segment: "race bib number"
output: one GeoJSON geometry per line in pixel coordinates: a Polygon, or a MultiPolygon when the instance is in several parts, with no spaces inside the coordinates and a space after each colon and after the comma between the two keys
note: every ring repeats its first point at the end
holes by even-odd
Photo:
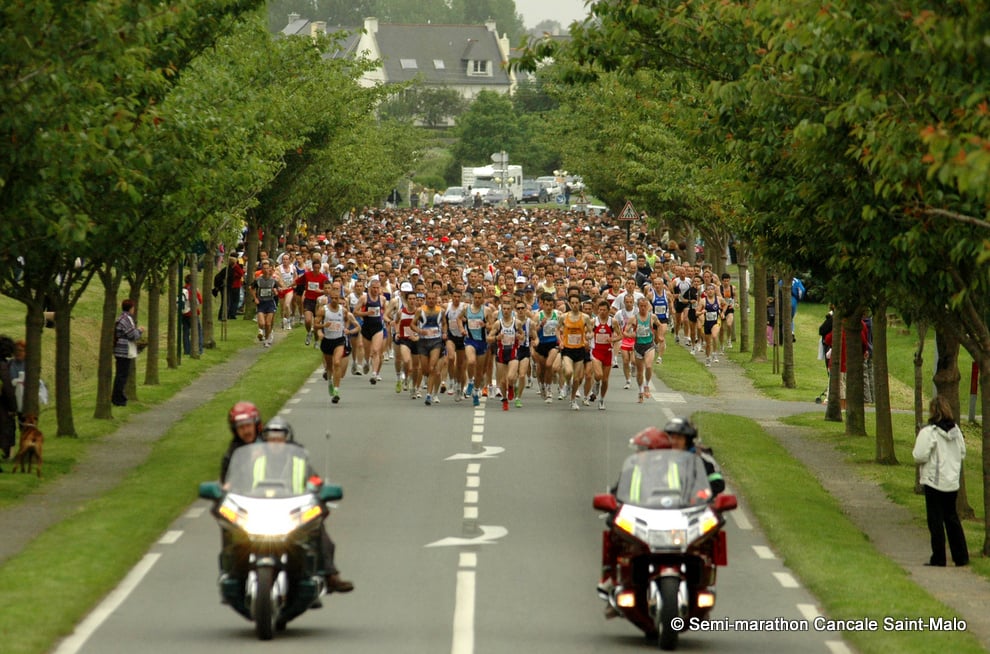
{"type": "Polygon", "coordinates": [[[378,318],[381,316],[381,307],[377,306],[373,307],[366,307],[367,317],[378,318]]]}
{"type": "Polygon", "coordinates": [[[469,318],[467,322],[469,329],[473,331],[483,330],[485,324],[483,319],[475,318],[469,318]]]}
{"type": "Polygon", "coordinates": [[[426,339],[433,339],[440,338],[440,327],[424,327],[422,330],[422,337],[426,339]]]}
{"type": "Polygon", "coordinates": [[[595,334],[595,342],[598,344],[609,344],[611,341],[611,337],[608,333],[604,332],[599,332],[595,334]]]}
{"type": "Polygon", "coordinates": [[[258,294],[260,298],[265,299],[270,299],[273,295],[273,288],[260,288],[258,294]]]}
{"type": "Polygon", "coordinates": [[[544,326],[543,331],[544,336],[549,337],[553,337],[557,335],[557,324],[549,323],[544,326]]]}
{"type": "Polygon", "coordinates": [[[582,341],[581,334],[577,333],[571,333],[573,334],[568,334],[566,343],[570,347],[581,347],[582,341]]]}
{"type": "Polygon", "coordinates": [[[306,289],[312,292],[316,292],[320,291],[320,286],[319,282],[314,281],[310,281],[306,283],[306,289]]]}
{"type": "Polygon", "coordinates": [[[705,311],[705,320],[709,322],[713,322],[717,320],[718,316],[718,311],[705,311]]]}

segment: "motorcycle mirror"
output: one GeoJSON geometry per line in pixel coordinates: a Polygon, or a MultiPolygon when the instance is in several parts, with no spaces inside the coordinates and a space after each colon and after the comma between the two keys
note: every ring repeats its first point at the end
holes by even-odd
{"type": "Polygon", "coordinates": [[[223,494],[220,484],[214,481],[215,482],[202,482],[199,486],[199,490],[198,494],[201,499],[214,500],[220,500],[223,494]]]}
{"type": "Polygon", "coordinates": [[[320,488],[319,495],[319,499],[323,502],[337,501],[343,498],[343,489],[338,485],[325,484],[320,488]]]}
{"type": "Polygon", "coordinates": [[[617,501],[614,495],[605,493],[606,494],[598,494],[594,496],[593,505],[596,510],[614,512],[618,509],[617,501]]]}
{"type": "Polygon", "coordinates": [[[721,512],[728,511],[736,509],[738,505],[736,497],[731,494],[719,494],[714,501],[714,510],[721,512]]]}

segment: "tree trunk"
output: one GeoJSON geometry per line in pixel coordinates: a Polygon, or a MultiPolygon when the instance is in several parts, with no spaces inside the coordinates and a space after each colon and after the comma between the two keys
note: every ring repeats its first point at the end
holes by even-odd
{"type": "Polygon", "coordinates": [[[104,289],[104,297],[101,326],[100,345],[97,367],[98,386],[93,417],[97,419],[112,419],[111,402],[112,381],[114,373],[114,334],[118,308],[117,297],[122,274],[111,268],[109,263],[97,272],[104,289]]]}
{"type": "MultiPolygon", "coordinates": [[[[933,379],[937,394],[947,400],[952,410],[955,421],[960,424],[961,408],[959,393],[959,386],[961,375],[958,365],[958,359],[960,348],[960,342],[954,330],[936,329],[936,344],[938,355],[935,372],[933,379]]],[[[961,518],[975,518],[975,511],[968,501],[965,479],[965,467],[960,473],[960,486],[957,496],[957,512],[961,518]]]]}
{"type": "Polygon", "coordinates": [[[927,322],[919,322],[917,325],[918,342],[914,357],[914,400],[915,428],[917,432],[925,423],[923,392],[923,364],[924,360],[923,355],[927,336],[928,326],[927,322]]]}
{"type": "MultiPolygon", "coordinates": [[[[192,311],[190,323],[190,340],[191,344],[189,356],[193,359],[197,359],[201,358],[199,351],[199,345],[201,337],[200,333],[200,321],[196,319],[199,314],[200,308],[198,302],[197,294],[199,283],[199,273],[198,264],[199,256],[194,253],[188,256],[189,270],[187,276],[190,285],[189,296],[189,303],[192,311]]],[[[184,280],[181,288],[185,288],[184,280]]]]}
{"type": "Polygon", "coordinates": [[[247,291],[250,284],[255,278],[256,263],[258,256],[259,247],[258,234],[259,226],[254,218],[248,220],[248,227],[245,244],[245,267],[244,286],[245,290],[244,299],[244,320],[254,320],[256,316],[256,306],[252,294],[247,291]]]}
{"type": "Polygon", "coordinates": [[[827,356],[829,368],[828,393],[828,402],[826,406],[825,420],[832,422],[843,422],[843,416],[840,396],[841,370],[841,346],[843,317],[839,306],[835,306],[833,310],[833,328],[831,338],[832,345],[826,351],[831,353],[827,356]]]}
{"type": "Polygon", "coordinates": [[[55,399],[57,426],[56,437],[78,437],[74,425],[74,420],[71,396],[72,391],[71,374],[72,367],[71,346],[71,306],[58,297],[54,297],[53,303],[56,338],[55,343],[55,399]]]}
{"type": "Polygon", "coordinates": [[[762,263],[757,263],[754,267],[753,284],[755,305],[753,313],[753,344],[751,361],[756,362],[767,362],[767,341],[766,337],[767,317],[767,293],[766,289],[767,271],[766,266],[762,263]]]}
{"type": "Polygon", "coordinates": [[[44,315],[44,303],[42,298],[32,292],[26,305],[25,330],[26,357],[25,364],[25,382],[23,400],[23,413],[40,416],[39,393],[40,388],[41,368],[42,335],[45,322],[44,315]]]}
{"type": "Polygon", "coordinates": [[[175,369],[179,366],[178,347],[181,347],[178,333],[177,316],[178,312],[177,305],[177,300],[181,286],[177,281],[179,272],[177,263],[173,261],[168,268],[168,295],[169,301],[167,305],[168,311],[168,317],[166,347],[166,360],[168,369],[175,369]]]}
{"type": "MultiPolygon", "coordinates": [[[[866,436],[865,421],[863,359],[864,355],[861,340],[863,307],[856,307],[843,318],[843,335],[845,340],[846,374],[846,436],[866,436]]],[[[840,344],[840,359],[842,349],[840,344]]]]}
{"type": "MultiPolygon", "coordinates": [[[[209,254],[203,260],[202,288],[204,289],[203,296],[203,336],[204,348],[211,349],[216,348],[215,329],[215,317],[216,313],[214,306],[216,299],[212,293],[212,283],[216,270],[216,254],[209,254]]],[[[217,248],[213,246],[207,249],[215,253],[217,248]]]]}
{"type": "Polygon", "coordinates": [[[780,326],[778,332],[781,336],[781,341],[783,349],[782,383],[785,388],[796,388],[794,364],[794,352],[792,335],[792,319],[790,307],[791,289],[793,276],[788,270],[783,276],[783,286],[779,294],[780,302],[778,313],[778,322],[780,326]]]}
{"type": "Polygon", "coordinates": [[[884,465],[898,465],[895,452],[889,392],[887,344],[887,302],[882,296],[878,301],[875,309],[873,321],[873,351],[872,358],[875,375],[875,393],[876,463],[884,465]]]}
{"type": "MultiPolygon", "coordinates": [[[[143,320],[140,313],[140,300],[141,290],[145,277],[145,273],[139,273],[131,281],[129,296],[135,307],[135,323],[140,325],[143,320]]],[[[139,358],[130,360],[130,370],[125,391],[129,401],[139,401],[138,392],[137,375],[139,358]]]]}
{"type": "Polygon", "coordinates": [[[160,348],[159,342],[160,336],[160,319],[161,297],[162,293],[160,272],[156,271],[149,274],[149,281],[147,314],[146,335],[148,343],[145,353],[145,385],[160,385],[160,368],[159,364],[160,348]]]}
{"type": "Polygon", "coordinates": [[[977,356],[980,375],[981,415],[983,416],[981,432],[982,452],[983,490],[985,513],[984,520],[985,528],[982,552],[984,556],[990,556],[990,418],[990,369],[990,352],[984,352],[977,356]]]}
{"type": "Polygon", "coordinates": [[[735,330],[739,343],[739,352],[749,352],[749,331],[750,318],[749,311],[750,307],[748,275],[749,267],[747,250],[744,243],[736,240],[736,249],[739,274],[737,307],[735,317],[735,330]]]}

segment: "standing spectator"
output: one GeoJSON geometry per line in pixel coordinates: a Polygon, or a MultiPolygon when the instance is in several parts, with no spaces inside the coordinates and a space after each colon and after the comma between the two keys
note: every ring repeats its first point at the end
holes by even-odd
{"type": "Polygon", "coordinates": [[[929,424],[919,431],[913,451],[913,457],[916,464],[920,465],[920,480],[924,488],[927,519],[931,542],[932,555],[925,565],[942,567],[946,566],[946,548],[945,543],[947,538],[951,555],[956,566],[966,566],[970,560],[964,532],[956,508],[956,502],[960,482],[962,463],[965,457],[965,444],[963,434],[954,421],[952,411],[947,400],[940,395],[931,399],[929,424]]]}
{"type": "Polygon", "coordinates": [[[410,207],[414,209],[419,207],[419,200],[420,198],[419,193],[414,191],[410,196],[410,207]]]}
{"type": "Polygon", "coordinates": [[[4,460],[9,458],[11,449],[15,445],[16,435],[16,423],[17,405],[15,391],[10,369],[10,360],[14,353],[14,342],[9,336],[0,336],[0,454],[4,460]]]}
{"type": "Polygon", "coordinates": [[[125,298],[122,303],[122,312],[116,321],[114,333],[114,355],[116,363],[116,367],[111,400],[114,406],[126,406],[127,400],[125,389],[133,362],[137,357],[137,341],[143,334],[144,330],[136,325],[134,318],[136,308],[133,301],[125,298]]]}
{"type": "MultiPolygon", "coordinates": [[[[192,310],[191,291],[192,275],[188,273],[185,277],[185,285],[182,291],[181,302],[181,324],[184,355],[191,356],[192,346],[191,328],[192,322],[192,310]]],[[[201,316],[202,295],[197,289],[196,294],[196,310],[198,329],[198,354],[203,355],[203,336],[201,316]]]]}
{"type": "Polygon", "coordinates": [[[228,260],[228,265],[216,274],[213,281],[213,293],[214,297],[226,290],[226,305],[222,301],[218,312],[218,321],[224,321],[235,318],[240,304],[240,291],[243,285],[243,278],[245,273],[236,256],[231,255],[228,260]]]}
{"type": "Polygon", "coordinates": [[[442,205],[443,196],[439,189],[434,192],[432,202],[432,207],[438,207],[442,205]]]}
{"type": "Polygon", "coordinates": [[[386,206],[388,208],[397,208],[401,200],[401,196],[397,190],[394,187],[387,197],[386,206]]]}

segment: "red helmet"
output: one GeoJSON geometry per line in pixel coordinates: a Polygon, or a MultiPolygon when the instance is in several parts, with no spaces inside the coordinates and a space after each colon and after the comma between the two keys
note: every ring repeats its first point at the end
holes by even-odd
{"type": "Polygon", "coordinates": [[[228,418],[230,429],[236,438],[237,432],[237,425],[246,422],[252,422],[255,426],[256,436],[260,436],[262,427],[261,422],[260,413],[258,409],[253,403],[245,401],[239,401],[229,411],[228,418]]]}
{"type": "Polygon", "coordinates": [[[638,451],[642,451],[656,449],[671,449],[671,443],[666,433],[653,426],[642,429],[630,439],[630,447],[638,451]]]}

